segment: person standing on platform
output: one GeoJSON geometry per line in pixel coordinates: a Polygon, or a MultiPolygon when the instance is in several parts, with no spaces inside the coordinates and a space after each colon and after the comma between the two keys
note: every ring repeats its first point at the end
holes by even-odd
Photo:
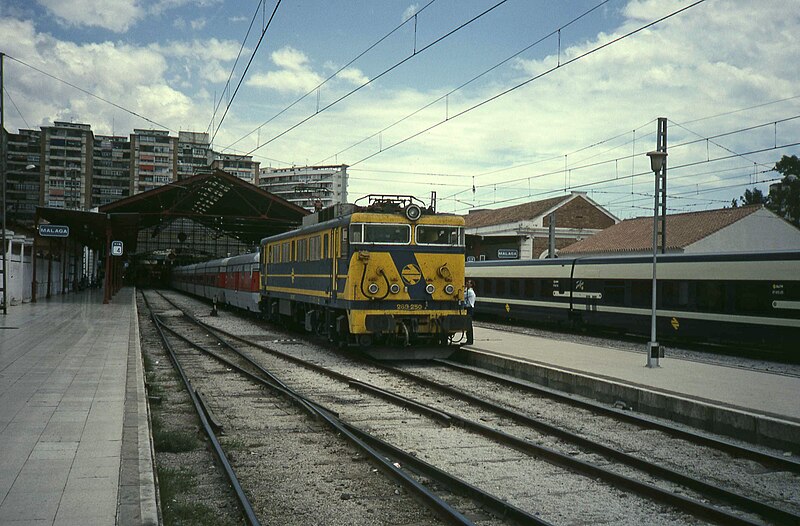
{"type": "Polygon", "coordinates": [[[474,284],[471,280],[467,280],[466,285],[464,298],[468,317],[467,340],[465,344],[469,345],[473,344],[473,323],[472,321],[476,297],[474,290],[474,284]]]}

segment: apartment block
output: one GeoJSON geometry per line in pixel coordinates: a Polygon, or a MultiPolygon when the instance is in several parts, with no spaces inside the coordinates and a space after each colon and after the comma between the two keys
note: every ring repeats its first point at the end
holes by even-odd
{"type": "Polygon", "coordinates": [[[90,203],[88,188],[88,182],[92,172],[94,137],[90,125],[62,122],[55,122],[53,126],[42,127],[42,149],[41,158],[43,173],[41,189],[41,203],[49,207],[73,209],[87,209],[90,203]]]}
{"type": "Polygon", "coordinates": [[[9,223],[33,225],[35,216],[35,208],[40,205],[40,194],[42,173],[41,156],[41,131],[24,129],[15,134],[7,132],[6,137],[8,152],[6,161],[7,179],[6,191],[7,217],[9,223]]]}
{"type": "Polygon", "coordinates": [[[182,180],[193,176],[209,168],[213,155],[210,145],[209,133],[197,132],[180,131],[178,138],[177,161],[177,180],[182,180]]]}
{"type": "Polygon", "coordinates": [[[260,171],[258,187],[312,211],[320,207],[325,208],[335,204],[347,202],[347,184],[348,180],[347,165],[327,165],[323,166],[311,166],[284,168],[265,168],[260,171]]]}
{"type": "Polygon", "coordinates": [[[176,138],[166,130],[135,129],[129,136],[94,135],[89,124],[56,122],[51,126],[44,126],[39,130],[20,130],[17,134],[7,133],[8,161],[7,191],[10,221],[33,224],[37,206],[88,210],[213,169],[220,169],[310,210],[347,201],[347,165],[297,167],[261,170],[259,162],[247,155],[215,153],[211,148],[208,133],[181,131],[176,138]]]}
{"type": "Polygon", "coordinates": [[[128,196],[132,195],[133,190],[131,182],[131,155],[130,138],[126,136],[113,136],[97,135],[94,140],[93,165],[93,173],[90,183],[91,207],[98,207],[128,196]]]}
{"type": "Polygon", "coordinates": [[[258,185],[260,164],[258,161],[253,161],[252,156],[229,154],[214,154],[215,157],[211,164],[211,169],[219,169],[231,174],[254,185],[258,185]]]}
{"type": "Polygon", "coordinates": [[[131,151],[131,177],[134,194],[151,190],[172,182],[175,178],[178,166],[177,157],[178,138],[169,135],[169,131],[163,130],[154,130],[134,129],[134,133],[130,135],[131,151]]]}

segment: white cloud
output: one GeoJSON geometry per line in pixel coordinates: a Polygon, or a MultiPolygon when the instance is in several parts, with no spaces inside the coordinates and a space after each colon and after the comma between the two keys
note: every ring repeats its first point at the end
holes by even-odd
{"type": "MultiPolygon", "coordinates": [[[[127,135],[135,127],[152,127],[156,126],[74,88],[18,63],[12,57],[108,101],[112,102],[166,126],[175,122],[194,123],[205,128],[205,123],[201,123],[190,98],[171,86],[165,78],[170,68],[166,55],[157,49],[138,47],[117,42],[105,42],[78,44],[58,40],[49,35],[36,32],[32,22],[9,19],[1,19],[0,34],[10,35],[6,64],[6,87],[28,124],[34,127],[51,124],[55,119],[88,123],[96,134],[107,134],[115,130],[127,135]]],[[[25,126],[18,115],[8,114],[7,126],[21,128],[25,126]]]]}
{"type": "Polygon", "coordinates": [[[214,83],[223,83],[227,80],[230,73],[230,66],[236,58],[240,47],[239,43],[212,38],[207,40],[194,39],[190,41],[171,41],[164,44],[152,44],[150,48],[168,58],[180,79],[185,85],[187,89],[197,87],[193,85],[197,78],[214,83]]]}
{"type": "MultiPolygon", "coordinates": [[[[141,20],[148,16],[158,16],[169,10],[176,9],[192,3],[198,8],[220,4],[223,0],[160,0],[147,6],[143,5],[141,0],[36,0],[65,25],[84,27],[97,27],[120,33],[124,33],[141,20]]],[[[195,19],[189,23],[194,30],[202,29],[207,22],[203,19],[195,19]]],[[[186,21],[177,18],[173,24],[177,28],[185,27],[186,21]]]]}
{"type": "Polygon", "coordinates": [[[360,70],[356,68],[346,68],[337,74],[337,78],[348,81],[350,83],[357,86],[361,85],[369,81],[369,77],[368,77],[360,70]]]}
{"type": "Polygon", "coordinates": [[[287,46],[276,51],[271,54],[271,60],[280,70],[254,74],[245,82],[248,86],[271,89],[284,93],[304,94],[313,89],[323,81],[323,77],[313,71],[309,65],[309,59],[303,52],[287,46]]]}
{"type": "Polygon", "coordinates": [[[123,34],[140,19],[145,15],[144,11],[137,0],[38,0],[38,2],[46,8],[60,20],[68,25],[79,26],[99,27],[123,34]]]}
{"type": "Polygon", "coordinates": [[[414,3],[416,4],[412,4],[408,7],[407,7],[402,16],[401,22],[402,21],[404,22],[415,15],[419,9],[419,4],[414,3]]]}
{"type": "MultiPolygon", "coordinates": [[[[581,188],[602,191],[600,202],[611,202],[615,192],[627,193],[623,209],[611,210],[623,217],[639,213],[631,194],[653,192],[648,176],[634,178],[635,187],[624,176],[647,170],[643,152],[655,148],[655,117],[664,116],[670,120],[670,165],[676,167],[721,157],[732,157],[731,161],[670,171],[675,191],[687,185],[713,184],[719,175],[697,176],[698,172],[724,171],[740,166],[752,173],[754,161],[770,165],[782,154],[768,150],[763,156],[740,158],[732,154],[770,147],[773,143],[772,128],[750,133],[736,134],[707,143],[682,147],[677,145],[699,137],[673,123],[679,123],[704,136],[799,114],[799,100],[688,124],[693,120],[798,95],[796,75],[788,66],[799,43],[794,28],[800,26],[800,14],[788,13],[780,0],[748,4],[724,0],[707,2],[535,80],[524,87],[393,148],[389,147],[558,64],[557,56],[517,61],[517,66],[456,94],[377,136],[347,150],[335,159],[350,164],[382,150],[381,154],[358,166],[351,183],[354,196],[378,183],[360,180],[364,169],[479,174],[521,165],[526,167],[476,177],[478,204],[485,207],[512,195],[524,199],[548,189],[581,188]],[[621,134],[621,138],[577,154],[585,146],[621,134]],[[622,176],[622,183],[580,187],[586,184],[622,176]],[[597,160],[610,161],[593,169],[575,169],[597,160]],[[632,151],[642,155],[630,160],[632,151]]],[[[411,91],[390,91],[379,83],[373,90],[363,91],[328,116],[326,125],[303,126],[303,138],[320,137],[319,155],[305,153],[299,146],[292,155],[333,161],[332,154],[353,145],[437,98],[446,88],[427,94],[411,91]]],[[[630,1],[619,29],[561,49],[560,62],[565,62],[686,4],[677,0],[630,1]]],[[[471,189],[471,177],[440,179],[402,174],[379,177],[385,185],[417,191],[433,184],[452,184],[471,189]]],[[[777,125],[777,143],[798,141],[800,130],[795,123],[777,125]]],[[[302,134],[296,132],[285,138],[288,143],[302,134]]],[[[737,198],[745,188],[730,189],[737,198]]],[[[676,199],[671,205],[680,211],[681,201],[676,199]]]]}
{"type": "MultiPolygon", "coordinates": [[[[283,93],[292,94],[305,94],[323,82],[327,77],[313,70],[308,56],[300,50],[287,46],[272,53],[271,60],[280,69],[252,75],[245,83],[249,86],[270,89],[283,93]]],[[[351,67],[340,71],[335,79],[343,81],[347,84],[358,86],[368,82],[369,78],[359,69],[351,67]]],[[[328,62],[323,69],[334,71],[339,68],[328,62]]]]}

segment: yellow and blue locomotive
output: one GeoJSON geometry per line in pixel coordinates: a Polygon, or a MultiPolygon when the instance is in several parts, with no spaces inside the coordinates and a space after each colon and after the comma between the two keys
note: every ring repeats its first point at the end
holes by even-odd
{"type": "Polygon", "coordinates": [[[462,306],[464,291],[464,220],[461,216],[436,213],[411,196],[370,195],[363,206],[356,204],[337,205],[308,216],[300,229],[263,239],[261,243],[261,309],[270,320],[291,321],[343,345],[357,345],[382,357],[442,355],[454,349],[453,336],[465,330],[469,321],[462,306]]]}

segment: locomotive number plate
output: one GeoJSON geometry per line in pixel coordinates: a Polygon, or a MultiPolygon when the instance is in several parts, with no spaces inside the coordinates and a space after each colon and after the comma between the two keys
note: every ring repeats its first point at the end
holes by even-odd
{"type": "Polygon", "coordinates": [[[396,307],[397,310],[414,311],[423,309],[423,305],[421,304],[398,304],[396,307]]]}

